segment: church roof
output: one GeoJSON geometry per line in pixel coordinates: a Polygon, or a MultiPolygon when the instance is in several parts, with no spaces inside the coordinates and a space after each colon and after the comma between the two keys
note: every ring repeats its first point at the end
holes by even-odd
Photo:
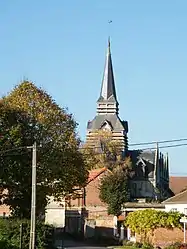
{"type": "Polygon", "coordinates": [[[107,114],[105,115],[97,115],[92,121],[88,122],[88,126],[87,129],[100,129],[102,125],[105,122],[103,121],[108,121],[110,122],[113,129],[116,130],[125,130],[123,129],[127,130],[127,127],[125,127],[125,122],[121,121],[119,117],[115,114],[107,114]]]}
{"type": "Polygon", "coordinates": [[[99,101],[104,101],[117,102],[117,99],[115,86],[113,70],[112,60],[111,56],[110,43],[110,38],[108,42],[108,47],[107,52],[105,65],[103,79],[101,89],[100,96],[98,100],[99,101]]]}
{"type": "Polygon", "coordinates": [[[129,150],[129,155],[130,155],[133,162],[136,163],[139,159],[140,158],[141,158],[147,162],[150,162],[151,164],[155,164],[155,156],[156,150],[152,151],[153,150],[129,150]]]}
{"type": "Polygon", "coordinates": [[[134,179],[135,179],[154,178],[155,164],[156,150],[152,151],[153,150],[129,150],[128,153],[131,158],[134,169],[136,173],[135,174],[133,178],[134,179]],[[146,171],[145,169],[144,167],[146,167],[146,171]]]}

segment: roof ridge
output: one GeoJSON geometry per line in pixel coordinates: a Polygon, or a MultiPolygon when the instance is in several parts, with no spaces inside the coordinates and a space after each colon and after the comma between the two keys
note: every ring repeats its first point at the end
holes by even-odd
{"type": "Polygon", "coordinates": [[[163,203],[167,203],[168,201],[172,201],[173,199],[182,195],[186,192],[187,192],[187,189],[169,198],[162,202],[163,203]]]}
{"type": "Polygon", "coordinates": [[[86,185],[87,185],[94,180],[100,175],[107,170],[107,167],[105,167],[101,168],[101,171],[96,174],[93,178],[88,181],[86,185]]]}

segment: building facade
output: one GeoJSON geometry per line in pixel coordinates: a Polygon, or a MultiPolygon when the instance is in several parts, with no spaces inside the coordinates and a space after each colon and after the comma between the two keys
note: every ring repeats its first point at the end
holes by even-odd
{"type": "Polygon", "coordinates": [[[165,156],[160,152],[158,147],[154,150],[142,151],[140,150],[128,151],[131,156],[135,173],[135,174],[131,180],[130,185],[131,183],[131,200],[134,201],[146,202],[149,201],[161,201],[166,199],[172,195],[172,193],[169,188],[169,168],[168,155],[166,154],[165,156]]]}

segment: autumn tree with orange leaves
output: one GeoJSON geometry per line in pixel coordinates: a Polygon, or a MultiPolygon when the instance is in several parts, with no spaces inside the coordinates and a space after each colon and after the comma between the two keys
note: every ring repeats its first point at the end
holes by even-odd
{"type": "Polygon", "coordinates": [[[72,116],[66,109],[59,107],[47,92],[42,89],[35,86],[32,82],[24,81],[13,89],[9,94],[1,99],[0,104],[0,163],[1,167],[0,174],[1,202],[10,205],[13,215],[26,218],[30,217],[31,183],[31,166],[32,158],[31,151],[25,147],[30,146],[36,141],[37,145],[37,216],[43,212],[48,201],[47,196],[53,195],[57,199],[58,199],[72,192],[75,186],[84,186],[88,175],[86,162],[79,150],[80,140],[76,133],[76,129],[77,125],[72,116]]]}

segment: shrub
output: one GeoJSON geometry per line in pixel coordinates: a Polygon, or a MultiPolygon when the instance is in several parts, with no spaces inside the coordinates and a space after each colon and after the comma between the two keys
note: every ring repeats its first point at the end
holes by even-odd
{"type": "Polygon", "coordinates": [[[142,248],[143,244],[140,242],[135,242],[134,245],[135,248],[142,248]]]}
{"type": "Polygon", "coordinates": [[[4,239],[3,239],[1,240],[0,241],[0,249],[18,249],[18,247],[14,245],[13,245],[8,241],[4,239]]]}
{"type": "Polygon", "coordinates": [[[153,249],[154,247],[152,244],[148,243],[143,243],[142,248],[143,249],[153,249]]]}
{"type": "Polygon", "coordinates": [[[134,242],[130,241],[126,241],[126,243],[122,245],[130,246],[133,246],[134,244],[134,242]]]}
{"type": "Polygon", "coordinates": [[[133,244],[134,243],[126,239],[122,241],[122,245],[125,246],[132,246],[133,244]]]}
{"type": "Polygon", "coordinates": [[[181,219],[181,214],[178,212],[170,212],[160,211],[152,209],[147,209],[143,210],[140,210],[129,213],[125,221],[125,226],[129,227],[131,231],[132,231],[142,236],[141,237],[142,242],[149,242],[149,235],[153,235],[155,229],[162,227],[170,229],[177,227],[181,228],[180,217],[181,219]]]}
{"type": "MultiPolygon", "coordinates": [[[[7,249],[14,249],[19,248],[20,240],[20,226],[22,223],[22,247],[23,249],[27,249],[29,248],[30,228],[30,221],[26,220],[8,219],[4,219],[0,218],[0,249],[1,249],[1,245],[2,244],[6,245],[7,241],[9,242],[9,247],[7,247],[7,249]],[[11,247],[12,244],[13,247],[11,247]]],[[[52,249],[53,243],[53,227],[48,225],[46,225],[42,222],[37,220],[36,225],[36,248],[39,249],[48,249],[48,248],[52,249]]],[[[5,245],[2,248],[6,249],[5,245]]]]}

